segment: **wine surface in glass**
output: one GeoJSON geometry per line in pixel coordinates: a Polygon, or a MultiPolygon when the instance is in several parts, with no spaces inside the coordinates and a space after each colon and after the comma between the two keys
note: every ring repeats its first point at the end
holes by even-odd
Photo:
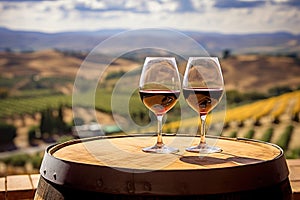
{"type": "Polygon", "coordinates": [[[221,98],[223,93],[223,89],[221,88],[201,88],[194,87],[196,88],[184,88],[183,91],[184,98],[185,98],[190,107],[201,115],[206,115],[217,105],[221,98]]]}
{"type": "Polygon", "coordinates": [[[141,90],[139,91],[141,99],[147,108],[149,109],[157,115],[163,115],[171,109],[176,103],[178,99],[180,94],[180,90],[141,90]]]}

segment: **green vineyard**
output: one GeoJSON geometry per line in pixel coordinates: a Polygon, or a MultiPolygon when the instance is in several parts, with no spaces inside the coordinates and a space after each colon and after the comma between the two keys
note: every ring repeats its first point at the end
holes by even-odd
{"type": "MultiPolygon", "coordinates": [[[[261,140],[274,143],[279,145],[287,152],[290,157],[300,157],[300,124],[299,120],[300,106],[300,90],[292,92],[286,93],[282,95],[234,107],[227,107],[226,115],[223,113],[213,112],[213,114],[207,118],[208,125],[212,124],[219,121],[224,122],[222,136],[233,137],[241,137],[261,140]]],[[[68,107],[72,107],[72,96],[57,94],[55,95],[48,95],[24,98],[9,98],[0,100],[0,118],[11,118],[26,114],[33,115],[49,108],[57,109],[62,105],[68,107]]],[[[96,110],[111,114],[111,93],[105,90],[98,90],[96,94],[95,103],[96,110]]],[[[196,127],[198,124],[198,118],[187,119],[179,121],[176,119],[165,124],[163,128],[165,132],[176,132],[179,128],[188,130],[191,126],[196,127]]],[[[139,112],[148,112],[141,103],[137,94],[135,94],[130,102],[130,111],[136,116],[140,116],[139,112]]],[[[122,102],[122,96],[119,96],[122,102]]],[[[122,103],[116,105],[122,106],[122,103]]]]}
{"type": "MultiPolygon", "coordinates": [[[[72,96],[70,95],[56,94],[52,95],[46,94],[48,95],[39,95],[35,97],[32,96],[23,98],[19,97],[8,98],[0,100],[0,118],[10,118],[14,116],[23,115],[25,114],[32,115],[38,112],[41,112],[48,109],[48,108],[57,109],[61,106],[65,106],[71,108],[72,106],[72,96]]],[[[111,112],[110,104],[111,100],[111,93],[105,90],[98,90],[96,94],[95,103],[95,108],[100,111],[106,112],[107,113],[111,112]]],[[[87,96],[82,95],[82,101],[81,106],[89,106],[86,99],[90,97],[89,93],[87,96]]]]}
{"type": "Polygon", "coordinates": [[[48,108],[57,108],[61,105],[71,105],[71,96],[61,95],[52,95],[50,96],[44,96],[25,98],[9,98],[1,100],[0,101],[0,118],[11,117],[15,115],[32,114],[45,110],[48,108]]]}

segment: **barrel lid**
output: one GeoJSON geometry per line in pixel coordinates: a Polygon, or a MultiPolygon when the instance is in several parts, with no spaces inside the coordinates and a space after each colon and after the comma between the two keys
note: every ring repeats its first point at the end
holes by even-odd
{"type": "MultiPolygon", "coordinates": [[[[180,148],[180,153],[172,154],[151,154],[142,152],[141,148],[154,143],[156,138],[143,135],[136,136],[108,137],[104,136],[85,139],[74,140],[48,147],[45,153],[40,172],[43,177],[52,183],[78,189],[99,192],[117,194],[142,194],[165,195],[189,195],[212,194],[234,192],[245,190],[252,190],[277,184],[288,178],[288,170],[282,149],[276,145],[269,143],[249,139],[220,137],[217,141],[217,145],[224,150],[220,153],[210,154],[203,156],[193,153],[184,151],[185,146],[175,146],[180,148]]],[[[184,141],[193,139],[192,143],[198,143],[198,137],[182,136],[164,136],[165,143],[170,144],[175,140],[184,141]]],[[[216,138],[208,137],[208,140],[216,138]]]]}

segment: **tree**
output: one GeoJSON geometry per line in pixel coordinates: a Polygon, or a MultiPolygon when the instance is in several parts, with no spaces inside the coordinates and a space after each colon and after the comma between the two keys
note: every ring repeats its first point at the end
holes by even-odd
{"type": "Polygon", "coordinates": [[[0,152],[3,151],[12,150],[16,149],[16,147],[14,143],[14,140],[17,135],[16,132],[16,127],[12,125],[1,123],[0,124],[0,152]]]}
{"type": "Polygon", "coordinates": [[[64,122],[63,115],[63,106],[61,105],[58,110],[58,113],[55,119],[55,124],[54,124],[57,129],[58,132],[60,133],[64,133],[66,130],[66,123],[64,122]]]}
{"type": "Polygon", "coordinates": [[[2,99],[7,98],[9,94],[9,90],[7,88],[1,87],[0,88],[0,99],[2,99]]]}
{"type": "Polygon", "coordinates": [[[222,58],[225,59],[231,56],[231,50],[230,49],[226,49],[223,51],[223,54],[222,58]]]}
{"type": "Polygon", "coordinates": [[[54,127],[54,121],[52,113],[52,109],[49,108],[47,109],[43,111],[42,111],[41,115],[40,130],[42,134],[46,133],[51,134],[53,133],[54,127]]]}
{"type": "Polygon", "coordinates": [[[279,87],[274,87],[270,89],[269,90],[268,92],[270,96],[278,96],[285,93],[286,93],[294,91],[288,86],[277,86],[279,87]]]}

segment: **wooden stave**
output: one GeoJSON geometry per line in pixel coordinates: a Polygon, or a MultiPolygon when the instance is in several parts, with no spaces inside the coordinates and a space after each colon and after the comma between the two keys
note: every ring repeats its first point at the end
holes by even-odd
{"type": "Polygon", "coordinates": [[[259,188],[255,190],[234,192],[230,193],[219,194],[197,195],[191,195],[161,196],[155,195],[121,194],[115,194],[92,192],[80,190],[74,190],[74,188],[70,188],[54,184],[41,177],[39,183],[38,188],[34,197],[34,200],[67,200],[82,199],[97,200],[101,199],[110,200],[180,200],[184,199],[195,200],[246,200],[261,199],[284,200],[292,200],[292,193],[290,183],[288,179],[279,184],[264,188],[259,188]]]}

